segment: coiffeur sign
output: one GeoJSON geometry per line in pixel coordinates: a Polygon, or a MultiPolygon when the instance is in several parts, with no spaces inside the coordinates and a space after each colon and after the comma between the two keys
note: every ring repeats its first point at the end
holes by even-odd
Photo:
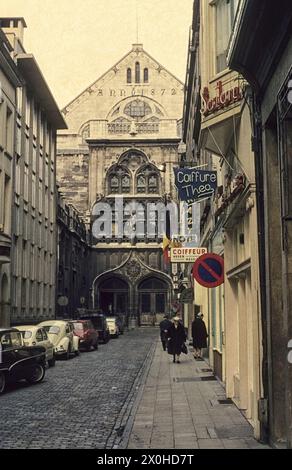
{"type": "Polygon", "coordinates": [[[180,262],[185,263],[193,263],[200,257],[208,252],[206,248],[201,248],[197,247],[189,248],[185,247],[187,248],[172,248],[171,251],[171,262],[176,263],[180,262]]]}
{"type": "Polygon", "coordinates": [[[179,193],[179,197],[181,201],[187,202],[190,204],[213,196],[217,188],[217,172],[211,171],[200,170],[193,168],[185,168],[183,169],[177,168],[174,169],[175,175],[175,183],[179,193]]]}
{"type": "Polygon", "coordinates": [[[204,87],[202,95],[203,101],[203,115],[207,116],[214,113],[235,103],[240,102],[243,98],[243,91],[241,87],[237,86],[228,90],[224,90],[222,81],[218,81],[217,84],[218,95],[211,99],[208,87],[204,87]]]}

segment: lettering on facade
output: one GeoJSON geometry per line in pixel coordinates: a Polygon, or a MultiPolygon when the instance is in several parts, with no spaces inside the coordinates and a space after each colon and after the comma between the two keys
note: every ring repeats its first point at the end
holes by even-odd
{"type": "Polygon", "coordinates": [[[240,102],[243,98],[243,91],[241,87],[237,86],[228,90],[224,90],[222,81],[218,81],[216,89],[218,90],[217,96],[211,99],[209,89],[208,87],[204,87],[202,96],[203,102],[203,107],[202,112],[204,116],[207,116],[221,110],[222,109],[226,108],[231,105],[240,102]]]}
{"type": "Polygon", "coordinates": [[[127,89],[123,88],[111,88],[107,90],[103,89],[97,89],[97,96],[103,97],[107,96],[112,97],[121,97],[142,96],[167,96],[165,95],[173,96],[177,95],[178,91],[174,89],[157,88],[159,89],[152,88],[148,88],[132,87],[127,89]]]}

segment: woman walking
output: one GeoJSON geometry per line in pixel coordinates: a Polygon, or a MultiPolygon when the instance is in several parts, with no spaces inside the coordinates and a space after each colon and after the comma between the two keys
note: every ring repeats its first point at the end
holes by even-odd
{"type": "Polygon", "coordinates": [[[207,348],[207,341],[208,335],[207,331],[206,326],[203,320],[203,314],[199,313],[195,318],[192,324],[192,335],[193,339],[194,357],[196,359],[201,359],[202,357],[202,350],[203,348],[207,348]]]}
{"type": "Polygon", "coordinates": [[[187,338],[187,336],[184,327],[180,321],[180,317],[173,317],[173,323],[168,331],[168,353],[173,356],[173,362],[180,364],[180,356],[183,350],[184,344],[187,338]]]}

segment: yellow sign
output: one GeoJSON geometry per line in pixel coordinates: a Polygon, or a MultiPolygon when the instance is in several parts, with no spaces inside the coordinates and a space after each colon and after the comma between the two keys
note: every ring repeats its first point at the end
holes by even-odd
{"type": "Polygon", "coordinates": [[[181,248],[171,248],[171,262],[176,263],[182,262],[183,263],[195,263],[196,260],[203,255],[208,253],[208,252],[207,248],[195,247],[183,247],[181,248]]]}

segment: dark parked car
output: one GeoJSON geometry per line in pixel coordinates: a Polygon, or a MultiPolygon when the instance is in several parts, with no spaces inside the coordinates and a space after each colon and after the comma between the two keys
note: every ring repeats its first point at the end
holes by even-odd
{"type": "Polygon", "coordinates": [[[73,324],[74,328],[73,332],[75,336],[79,336],[80,340],[79,344],[80,348],[85,348],[89,352],[93,347],[96,351],[98,348],[99,336],[91,321],[83,319],[81,320],[75,320],[71,322],[73,324]]]}
{"type": "Polygon", "coordinates": [[[87,311],[86,313],[82,314],[79,315],[81,319],[87,319],[91,321],[94,327],[97,331],[99,336],[99,342],[106,343],[110,340],[110,334],[108,326],[106,321],[106,317],[102,313],[87,311]]]}
{"type": "Polygon", "coordinates": [[[0,394],[4,392],[7,383],[14,382],[24,379],[31,384],[35,384],[41,382],[45,376],[46,354],[46,348],[39,346],[25,346],[21,332],[14,328],[7,328],[5,329],[0,329],[0,394]]]}

